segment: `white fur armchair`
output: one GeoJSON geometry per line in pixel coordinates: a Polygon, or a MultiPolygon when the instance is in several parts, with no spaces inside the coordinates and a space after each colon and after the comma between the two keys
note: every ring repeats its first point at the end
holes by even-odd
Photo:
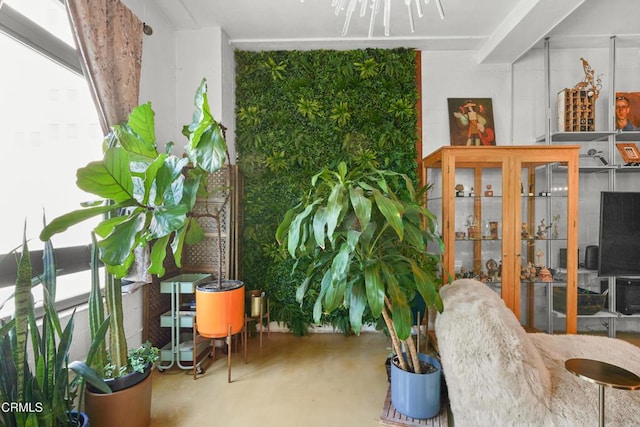
{"type": "MultiPolygon", "coordinates": [[[[436,317],[435,330],[455,426],[581,426],[596,425],[598,420],[598,386],[576,376],[565,369],[564,361],[571,358],[587,358],[605,361],[640,375],[640,349],[624,341],[612,338],[577,335],[550,335],[542,333],[526,333],[514,315],[505,305],[499,295],[483,283],[463,278],[443,287],[440,292],[444,303],[444,311],[436,317]]],[[[612,426],[640,426],[640,392],[607,388],[605,392],[605,422],[612,426]]]]}

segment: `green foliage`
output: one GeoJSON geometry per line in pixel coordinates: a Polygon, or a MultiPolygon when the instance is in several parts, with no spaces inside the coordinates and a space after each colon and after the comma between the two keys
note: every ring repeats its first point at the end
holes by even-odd
{"type": "Polygon", "coordinates": [[[299,334],[314,321],[309,307],[299,304],[290,288],[299,285],[280,264],[287,263],[273,255],[274,233],[284,214],[305,192],[312,174],[325,167],[336,167],[340,161],[359,161],[406,174],[416,182],[416,116],[414,110],[417,98],[414,51],[405,49],[384,50],[368,49],[353,51],[306,51],[236,52],[237,73],[236,96],[237,119],[236,140],[239,156],[238,163],[244,176],[243,235],[243,279],[248,286],[271,290],[272,317],[298,329],[299,334]],[[277,302],[273,302],[274,292],[279,295],[277,302]]]}
{"type": "MultiPolygon", "coordinates": [[[[90,324],[93,341],[103,331],[103,323],[108,320],[109,350],[107,355],[101,344],[89,362],[94,369],[104,376],[104,364],[112,364],[115,377],[130,369],[125,333],[120,279],[128,273],[135,258],[135,251],[151,247],[149,273],[161,276],[165,273],[164,262],[168,251],[172,252],[176,265],[181,268],[181,257],[185,242],[195,243],[203,233],[196,220],[191,214],[206,174],[218,171],[227,159],[227,148],[221,125],[212,116],[208,101],[206,80],[204,78],[195,93],[193,121],[183,127],[182,133],[188,139],[183,156],[169,154],[174,143],[168,142],[162,151],[158,147],[155,134],[154,112],[149,102],[138,106],[131,112],[126,123],[114,125],[103,143],[103,159],[92,162],[77,171],[77,184],[80,189],[100,197],[99,201],[56,218],[40,232],[40,239],[44,241],[74,225],[101,214],[105,218],[96,227],[98,255],[110,274],[105,285],[104,303],[109,316],[105,320],[99,286],[93,284],[90,300],[90,324]]],[[[275,72],[285,71],[274,62],[275,72]]],[[[96,263],[94,259],[92,267],[95,271],[96,263]]]]}
{"type": "Polygon", "coordinates": [[[422,205],[426,187],[415,190],[411,181],[406,175],[386,170],[377,169],[368,164],[355,164],[350,168],[342,161],[336,169],[325,168],[311,178],[311,189],[301,202],[287,212],[276,233],[277,240],[288,252],[292,258],[309,260],[296,296],[299,302],[310,296],[314,299],[313,316],[315,323],[320,322],[322,313],[330,313],[339,308],[348,309],[350,326],[357,335],[362,328],[364,311],[368,308],[374,318],[380,317],[385,306],[391,311],[395,330],[400,340],[406,340],[410,334],[412,322],[411,301],[419,293],[428,305],[442,310],[442,302],[437,291],[441,283],[439,276],[439,265],[442,242],[437,232],[436,217],[422,205]],[[428,253],[427,246],[431,241],[440,244],[440,253],[428,253]]]}
{"type": "Polygon", "coordinates": [[[207,97],[206,81],[203,80],[195,95],[195,110],[192,123],[183,127],[183,133],[188,139],[184,156],[176,156],[159,151],[155,138],[154,112],[149,102],[138,106],[131,112],[126,123],[114,125],[104,141],[104,156],[102,160],[92,162],[77,171],[77,184],[79,188],[102,199],[99,204],[71,212],[54,219],[41,233],[40,240],[47,240],[53,235],[64,231],[71,226],[95,216],[109,214],[94,230],[100,238],[98,242],[99,256],[109,272],[119,279],[126,275],[133,262],[135,248],[148,246],[154,241],[149,272],[160,275],[164,274],[163,262],[166,256],[166,250],[170,240],[176,263],[180,267],[181,255],[186,231],[193,219],[188,215],[193,209],[201,178],[206,174],[219,170],[225,162],[227,150],[220,125],[214,119],[210,112],[207,97]],[[182,171],[189,164],[193,167],[185,177],[182,171]],[[116,209],[125,213],[115,216],[116,209]]]}
{"type": "Polygon", "coordinates": [[[7,322],[3,321],[0,330],[0,401],[10,404],[18,405],[18,409],[4,410],[0,413],[1,426],[23,426],[46,427],[76,425],[68,414],[75,408],[81,377],[89,381],[99,389],[108,390],[107,386],[84,362],[69,362],[68,357],[73,335],[75,312],[71,316],[66,325],[62,326],[55,307],[56,281],[56,265],[53,247],[50,241],[45,242],[43,254],[43,273],[35,275],[32,271],[27,240],[23,239],[22,252],[18,261],[18,273],[14,296],[15,311],[12,319],[7,322]],[[44,296],[43,307],[44,313],[39,327],[36,320],[33,298],[31,293],[32,287],[42,283],[44,296]],[[27,340],[31,340],[31,350],[27,351],[27,340]],[[70,376],[70,370],[81,376],[70,376]],[[29,361],[29,356],[33,357],[31,365],[29,361]]]}

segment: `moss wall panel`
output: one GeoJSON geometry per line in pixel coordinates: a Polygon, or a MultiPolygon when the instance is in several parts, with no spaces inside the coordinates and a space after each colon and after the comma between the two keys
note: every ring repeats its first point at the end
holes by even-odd
{"type": "MultiPolygon", "coordinates": [[[[306,51],[236,52],[236,139],[239,166],[244,176],[243,214],[244,218],[242,270],[244,281],[249,289],[265,289],[271,297],[272,317],[285,323],[297,333],[303,333],[311,320],[311,309],[305,304],[301,307],[295,300],[296,278],[290,276],[291,260],[283,261],[274,238],[277,226],[288,209],[297,203],[303,185],[307,185],[312,175],[326,166],[335,166],[340,160],[367,159],[377,163],[379,167],[405,173],[416,179],[416,119],[415,108],[418,97],[416,85],[416,52],[408,49],[346,51],[306,51]]],[[[328,321],[339,327],[343,323],[338,310],[328,321]]]]}

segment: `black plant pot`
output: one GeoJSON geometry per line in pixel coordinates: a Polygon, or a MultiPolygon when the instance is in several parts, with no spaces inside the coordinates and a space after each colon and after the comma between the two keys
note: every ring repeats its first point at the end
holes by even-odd
{"type": "MultiPolygon", "coordinates": [[[[141,382],[147,378],[150,374],[152,365],[149,363],[144,369],[142,373],[136,372],[132,372],[124,375],[118,378],[108,379],[104,379],[105,382],[113,392],[115,392],[129,388],[141,382]]],[[[87,384],[87,388],[89,392],[96,393],[102,393],[90,384],[87,384]]]]}
{"type": "Polygon", "coordinates": [[[385,366],[387,377],[388,382],[392,381],[391,380],[391,361],[393,356],[390,356],[386,358],[385,362],[385,366]]]}
{"type": "Polygon", "coordinates": [[[82,412],[73,411],[68,413],[68,417],[70,424],[79,427],[88,427],[89,425],[89,420],[87,415],[83,412],[82,412]]]}

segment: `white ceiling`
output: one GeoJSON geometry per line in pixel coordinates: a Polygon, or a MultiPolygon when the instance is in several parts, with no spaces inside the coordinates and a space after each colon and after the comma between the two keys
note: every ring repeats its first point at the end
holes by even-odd
{"type": "Polygon", "coordinates": [[[609,35],[618,35],[618,40],[631,40],[637,46],[640,39],[640,0],[441,0],[446,18],[441,21],[434,0],[424,5],[425,17],[415,18],[416,32],[410,33],[408,13],[403,0],[391,0],[391,31],[389,37],[384,36],[381,15],[375,27],[373,38],[368,39],[368,17],[362,18],[355,12],[347,36],[341,37],[345,16],[344,10],[336,16],[329,0],[155,0],[169,21],[177,29],[199,29],[209,27],[221,27],[236,48],[254,50],[293,49],[347,49],[373,47],[411,47],[423,50],[476,50],[479,62],[513,63],[532,47],[540,46],[543,39],[548,36],[552,39],[555,47],[582,47],[607,46],[609,35]]]}

